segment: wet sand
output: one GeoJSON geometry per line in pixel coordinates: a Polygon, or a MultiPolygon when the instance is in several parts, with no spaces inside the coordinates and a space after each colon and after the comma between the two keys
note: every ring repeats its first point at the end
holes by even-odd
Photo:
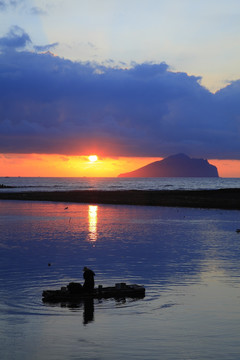
{"type": "Polygon", "coordinates": [[[201,208],[235,209],[240,210],[240,188],[236,189],[204,190],[198,190],[194,191],[190,190],[175,190],[165,191],[161,190],[157,191],[134,190],[112,191],[85,190],[46,192],[26,192],[16,193],[12,192],[4,193],[0,193],[0,200],[17,200],[40,201],[48,201],[70,203],[108,204],[131,205],[158,206],[184,207],[201,208]]]}

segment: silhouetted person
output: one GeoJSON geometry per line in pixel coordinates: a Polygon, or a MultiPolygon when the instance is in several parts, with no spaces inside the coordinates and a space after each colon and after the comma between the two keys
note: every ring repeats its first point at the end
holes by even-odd
{"type": "Polygon", "coordinates": [[[83,276],[84,280],[85,280],[83,285],[84,291],[93,291],[94,287],[94,279],[95,273],[90,269],[86,267],[84,267],[83,270],[84,271],[83,276]]]}

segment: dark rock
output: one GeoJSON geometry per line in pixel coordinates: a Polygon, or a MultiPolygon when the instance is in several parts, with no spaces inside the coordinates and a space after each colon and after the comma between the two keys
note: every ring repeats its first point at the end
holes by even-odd
{"type": "Polygon", "coordinates": [[[75,301],[80,301],[85,298],[106,299],[113,298],[117,299],[122,298],[143,298],[145,295],[145,288],[142,286],[136,284],[128,285],[124,283],[117,284],[112,287],[103,287],[101,286],[92,290],[91,292],[85,292],[81,285],[77,283],[71,283],[66,287],[62,287],[61,290],[44,290],[42,294],[43,302],[53,303],[56,302],[72,301],[77,302],[75,301]]]}

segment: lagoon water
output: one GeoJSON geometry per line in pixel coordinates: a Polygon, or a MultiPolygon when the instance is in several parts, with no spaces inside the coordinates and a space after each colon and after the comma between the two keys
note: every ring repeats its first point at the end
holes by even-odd
{"type": "Polygon", "coordinates": [[[0,201],[0,353],[2,360],[61,360],[70,359],[113,360],[133,359],[144,360],[191,360],[213,359],[220,360],[238,360],[240,355],[240,234],[235,231],[240,225],[240,211],[235,211],[158,207],[67,204],[47,202],[0,201]],[[110,285],[120,282],[135,283],[145,285],[147,294],[144,299],[95,300],[92,305],[81,303],[70,306],[63,304],[52,305],[42,302],[41,294],[44,289],[57,289],[73,281],[82,281],[82,268],[85,264],[96,272],[96,285],[110,285]]]}

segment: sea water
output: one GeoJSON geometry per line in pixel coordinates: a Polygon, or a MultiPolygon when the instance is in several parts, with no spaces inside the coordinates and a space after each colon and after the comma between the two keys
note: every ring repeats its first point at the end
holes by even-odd
{"type": "Polygon", "coordinates": [[[113,190],[198,190],[230,188],[240,188],[240,178],[178,178],[87,178],[75,177],[71,178],[61,177],[54,177],[50,178],[44,177],[0,177],[0,185],[11,186],[12,188],[0,188],[0,192],[11,192],[34,191],[58,191],[81,190],[102,190],[106,191],[113,190]]]}
{"type": "Polygon", "coordinates": [[[195,359],[238,360],[240,355],[240,234],[236,231],[240,226],[240,212],[236,211],[158,207],[72,204],[18,201],[0,201],[0,358],[6,360],[55,360],[76,359],[107,360],[117,359],[180,360],[195,359]],[[50,304],[42,302],[42,290],[57,289],[73,281],[82,282],[82,266],[89,266],[96,274],[96,285],[112,285],[119,282],[135,283],[146,286],[146,296],[142,299],[94,300],[92,304],[50,304]]]}

